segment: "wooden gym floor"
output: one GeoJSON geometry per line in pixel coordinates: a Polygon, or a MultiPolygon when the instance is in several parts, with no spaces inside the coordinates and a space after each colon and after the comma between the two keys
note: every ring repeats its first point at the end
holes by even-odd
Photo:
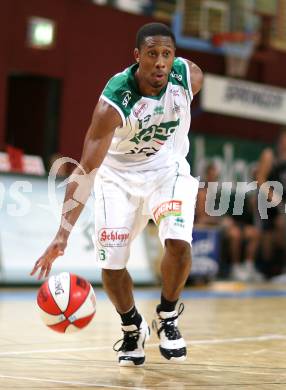
{"type": "MultiPolygon", "coordinates": [[[[116,356],[112,349],[113,343],[121,337],[119,318],[101,289],[95,288],[98,300],[96,316],[91,324],[84,330],[75,334],[65,335],[58,334],[45,327],[40,320],[35,304],[36,290],[0,289],[0,389],[173,389],[177,390],[194,389],[233,389],[286,390],[286,285],[262,285],[252,286],[230,283],[216,283],[208,288],[185,290],[183,297],[185,310],[180,319],[180,327],[188,345],[188,358],[183,364],[172,364],[164,360],[159,354],[157,337],[154,333],[146,346],[146,362],[144,368],[118,368],[116,360],[116,356]]],[[[137,289],[136,296],[137,306],[151,324],[154,309],[160,294],[159,290],[137,289]]]]}

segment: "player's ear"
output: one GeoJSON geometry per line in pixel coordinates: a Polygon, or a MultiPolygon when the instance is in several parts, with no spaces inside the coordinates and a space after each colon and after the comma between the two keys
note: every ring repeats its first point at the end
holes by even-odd
{"type": "Polygon", "coordinates": [[[134,50],[134,57],[136,62],[139,63],[139,50],[140,49],[136,48],[134,50]]]}

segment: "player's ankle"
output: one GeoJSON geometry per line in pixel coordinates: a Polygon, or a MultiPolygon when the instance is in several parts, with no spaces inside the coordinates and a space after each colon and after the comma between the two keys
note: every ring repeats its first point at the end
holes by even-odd
{"type": "Polygon", "coordinates": [[[170,301],[166,299],[163,295],[162,293],[161,296],[161,301],[159,305],[158,305],[156,309],[157,313],[162,312],[160,311],[166,312],[170,312],[175,310],[176,305],[178,301],[178,299],[174,301],[170,301]]]}
{"type": "Polygon", "coordinates": [[[142,317],[138,312],[135,306],[133,306],[128,312],[124,313],[119,313],[121,320],[123,326],[133,325],[134,324],[139,328],[140,325],[142,321],[142,317]]]}

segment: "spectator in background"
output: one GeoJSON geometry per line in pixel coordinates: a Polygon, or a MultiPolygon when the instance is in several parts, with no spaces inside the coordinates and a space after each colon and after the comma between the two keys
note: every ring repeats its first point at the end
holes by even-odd
{"type": "Polygon", "coordinates": [[[263,275],[256,269],[255,262],[261,237],[260,230],[255,224],[255,203],[252,198],[247,193],[244,202],[243,211],[241,215],[236,215],[233,213],[235,200],[235,197],[241,195],[235,192],[231,194],[228,212],[228,217],[225,217],[224,225],[227,231],[230,227],[240,243],[237,247],[237,253],[233,258],[231,276],[235,279],[243,281],[248,281],[259,282],[264,279],[263,275]],[[241,263],[242,257],[245,260],[241,263]]]}
{"type": "MultiPolygon", "coordinates": [[[[206,208],[207,194],[210,190],[207,183],[218,182],[219,173],[215,163],[211,162],[206,168],[204,178],[205,185],[204,188],[200,188],[197,196],[196,215],[195,220],[197,224],[205,226],[216,226],[220,225],[221,219],[222,218],[210,215],[206,212],[206,208]]],[[[215,194],[216,198],[216,204],[220,194],[219,187],[217,193],[215,194]]]]}
{"type": "Polygon", "coordinates": [[[241,281],[262,281],[262,275],[256,269],[254,264],[260,236],[259,231],[253,224],[253,215],[248,198],[246,200],[242,216],[236,216],[232,215],[234,200],[234,194],[231,195],[228,214],[220,217],[211,215],[206,212],[207,201],[215,196],[215,207],[216,210],[221,198],[221,191],[220,184],[217,188],[216,194],[210,194],[211,188],[207,184],[213,182],[218,182],[219,174],[216,165],[212,162],[206,167],[205,178],[205,187],[199,190],[197,199],[196,216],[196,223],[200,226],[216,227],[221,229],[223,234],[223,241],[226,240],[228,244],[228,254],[231,266],[230,271],[230,278],[241,281]],[[245,260],[243,263],[241,263],[243,251],[245,260]],[[243,247],[245,242],[245,249],[243,247]]]}
{"type": "MultiPolygon", "coordinates": [[[[282,184],[283,190],[282,202],[276,207],[268,208],[268,219],[259,220],[262,230],[263,237],[262,244],[262,252],[265,260],[268,266],[269,277],[285,271],[286,243],[285,237],[286,235],[286,220],[285,215],[286,193],[286,130],[283,130],[278,137],[275,149],[265,148],[260,157],[257,169],[257,176],[258,188],[267,181],[277,181],[282,184]],[[275,256],[278,252],[280,256],[275,256]]],[[[273,188],[271,187],[267,196],[270,202],[276,195],[273,188]]]]}

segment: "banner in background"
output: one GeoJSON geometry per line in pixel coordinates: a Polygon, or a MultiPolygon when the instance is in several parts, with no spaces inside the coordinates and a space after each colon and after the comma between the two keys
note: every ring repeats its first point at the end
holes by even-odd
{"type": "Polygon", "coordinates": [[[193,232],[192,255],[192,266],[191,277],[204,277],[210,280],[215,278],[218,272],[219,267],[220,245],[220,230],[213,228],[195,228],[193,232]]]}
{"type": "Polygon", "coordinates": [[[206,74],[204,80],[204,87],[201,93],[202,108],[207,111],[257,120],[274,123],[282,124],[286,124],[286,91],[285,89],[239,80],[206,74]]]}
{"type": "MultiPolygon", "coordinates": [[[[59,215],[52,210],[48,200],[48,185],[47,178],[34,177],[19,175],[0,174],[0,283],[24,283],[28,284],[37,283],[36,278],[29,275],[34,263],[41,255],[54,237],[59,225],[59,215]]],[[[73,230],[69,239],[68,246],[63,257],[59,257],[53,265],[52,274],[67,271],[78,274],[95,283],[101,283],[101,271],[97,265],[93,241],[94,239],[93,197],[91,196],[73,230]]],[[[158,236],[158,227],[154,224],[150,223],[145,230],[135,240],[132,244],[128,267],[135,283],[155,284],[160,279],[160,264],[163,253],[163,249],[158,236]]],[[[217,274],[219,258],[219,232],[214,229],[195,229],[193,245],[193,274],[212,278],[217,274]]],[[[57,189],[57,195],[60,205],[64,196],[64,187],[57,189]]]]}
{"type": "Polygon", "coordinates": [[[220,180],[236,182],[237,181],[252,181],[256,165],[262,151],[268,145],[262,142],[245,140],[233,138],[230,139],[225,137],[193,134],[191,137],[190,161],[191,159],[192,175],[199,176],[203,179],[206,166],[211,162],[215,162],[220,173],[220,180]]]}
{"type": "MultiPolygon", "coordinates": [[[[36,260],[40,257],[55,235],[59,225],[59,215],[52,210],[48,198],[48,183],[47,178],[19,175],[0,174],[0,282],[25,283],[36,283],[36,278],[29,275],[36,260]]],[[[101,282],[101,270],[97,267],[93,241],[94,230],[93,205],[94,198],[91,197],[75,226],[69,239],[68,246],[64,256],[59,258],[55,262],[52,270],[53,274],[64,271],[75,272],[93,282],[101,282]]],[[[154,283],[155,277],[150,265],[144,239],[141,234],[132,244],[128,268],[136,283],[154,283]]],[[[60,205],[63,199],[65,187],[57,188],[57,195],[60,205]]]]}
{"type": "MultiPolygon", "coordinates": [[[[18,151],[18,159],[22,159],[23,166],[19,169],[15,169],[11,164],[11,159],[8,153],[0,152],[0,172],[22,172],[26,174],[35,175],[39,175],[43,176],[46,173],[42,158],[39,156],[29,155],[25,155],[21,156],[18,151]]],[[[13,154],[17,153],[17,148],[10,148],[10,154],[12,154],[12,161],[13,159],[13,154]]]]}

